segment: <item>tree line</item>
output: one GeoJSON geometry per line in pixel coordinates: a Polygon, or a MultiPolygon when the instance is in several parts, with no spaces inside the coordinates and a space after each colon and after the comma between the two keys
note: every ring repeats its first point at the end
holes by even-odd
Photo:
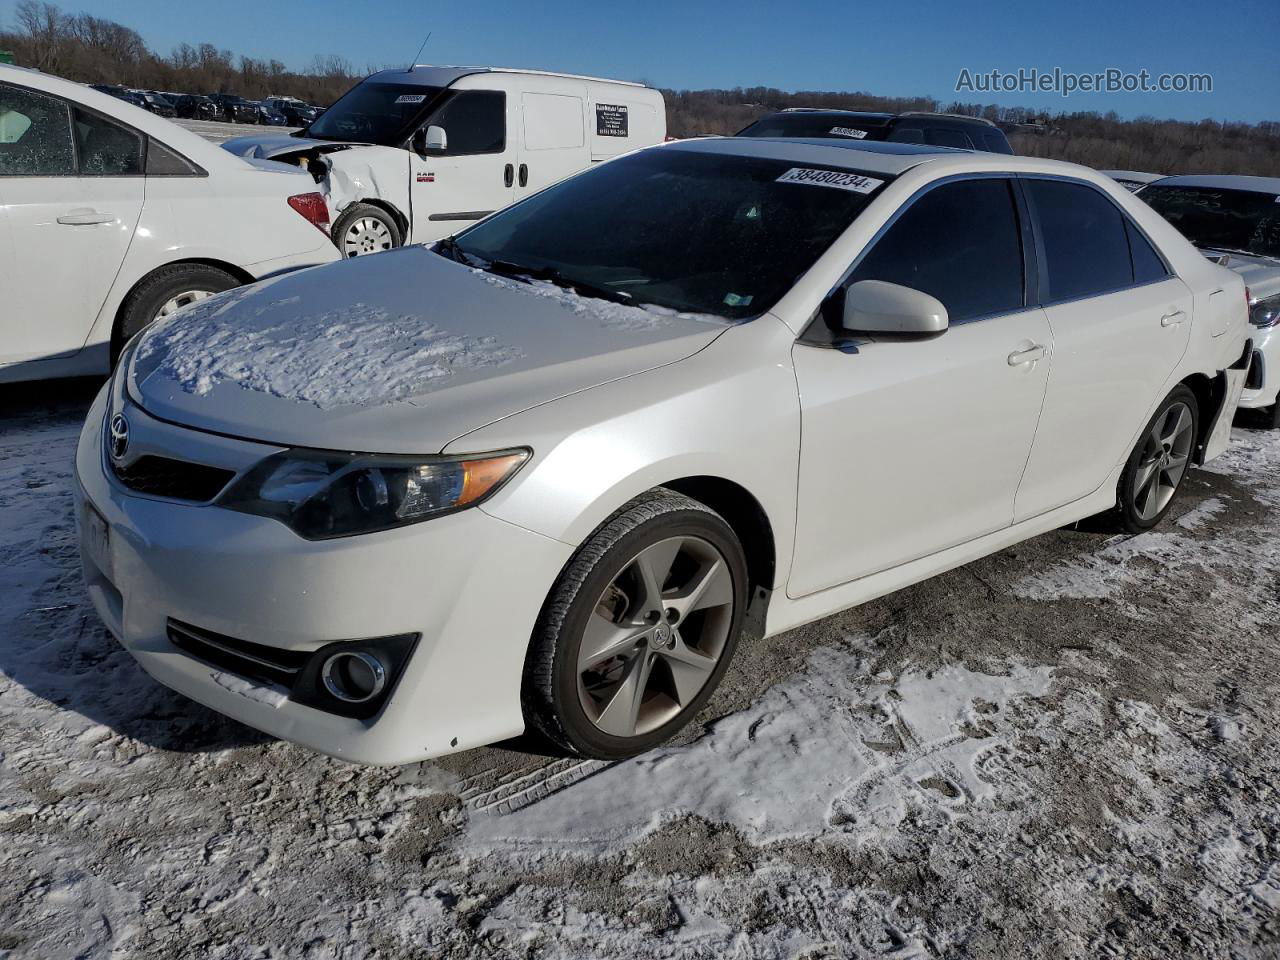
{"type": "MultiPolygon", "coordinates": [[[[1080,112],[1051,114],[979,103],[943,103],[930,97],[885,97],[866,92],[805,91],[789,92],[763,86],[724,90],[665,90],[669,135],[682,137],[703,134],[733,134],[768,112],[798,106],[893,112],[916,110],[955,112],[985,117],[1001,124],[1018,154],[1071,161],[1103,169],[1128,169],[1162,173],[1223,173],[1280,176],[1280,121],[1255,124],[1221,122],[1209,119],[1196,122],[1161,120],[1147,115],[1124,121],[1115,113],[1080,112]]],[[[185,93],[236,93],[254,100],[270,95],[290,96],[328,106],[359,79],[382,66],[369,64],[362,73],[341,55],[316,56],[306,70],[289,70],[281,61],[239,56],[210,44],[180,44],[166,56],[150,50],[138,32],[117,22],[85,14],[68,14],[46,0],[20,0],[11,27],[0,32],[0,49],[14,52],[17,63],[85,83],[114,83],[140,89],[185,93]]]]}

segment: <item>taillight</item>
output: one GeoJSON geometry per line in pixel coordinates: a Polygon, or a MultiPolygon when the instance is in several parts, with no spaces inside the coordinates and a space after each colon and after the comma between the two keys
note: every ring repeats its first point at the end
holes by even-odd
{"type": "Polygon", "coordinates": [[[288,197],[288,204],[297,212],[323,233],[328,235],[330,222],[329,212],[323,197],[320,193],[312,192],[288,197]]]}

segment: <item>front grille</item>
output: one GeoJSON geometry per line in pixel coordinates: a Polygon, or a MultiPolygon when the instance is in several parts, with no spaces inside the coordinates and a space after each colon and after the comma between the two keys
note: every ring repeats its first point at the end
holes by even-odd
{"type": "Polygon", "coordinates": [[[146,455],[126,466],[111,462],[112,470],[117,479],[129,489],[141,494],[199,502],[209,501],[216,497],[235,475],[234,471],[153,455],[146,455]]]}
{"type": "Polygon", "coordinates": [[[166,622],[169,641],[185,652],[214,666],[253,680],[290,688],[312,654],[306,652],[285,650],[228,637],[171,619],[166,622]]]}

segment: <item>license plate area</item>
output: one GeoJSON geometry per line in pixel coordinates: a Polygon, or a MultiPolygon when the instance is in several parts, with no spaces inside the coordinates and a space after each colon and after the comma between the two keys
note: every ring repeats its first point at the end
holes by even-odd
{"type": "Polygon", "coordinates": [[[84,516],[82,541],[85,552],[89,559],[108,580],[113,580],[113,569],[110,528],[107,522],[96,509],[86,503],[84,509],[84,516]]]}

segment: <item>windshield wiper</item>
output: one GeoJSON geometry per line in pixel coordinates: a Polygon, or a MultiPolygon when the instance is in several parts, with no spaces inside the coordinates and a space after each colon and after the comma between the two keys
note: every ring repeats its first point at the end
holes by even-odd
{"type": "Polygon", "coordinates": [[[630,294],[610,288],[567,277],[555,268],[547,266],[533,267],[499,259],[488,262],[481,268],[493,273],[517,279],[541,280],[588,297],[624,304],[635,304],[634,298],[630,294]]]}

